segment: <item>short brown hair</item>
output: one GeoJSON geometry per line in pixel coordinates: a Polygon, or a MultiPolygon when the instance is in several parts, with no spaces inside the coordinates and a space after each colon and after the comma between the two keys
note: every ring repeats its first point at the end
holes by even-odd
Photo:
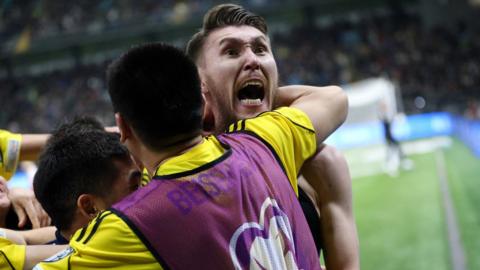
{"type": "Polygon", "coordinates": [[[238,5],[232,4],[220,4],[210,9],[204,16],[202,27],[197,33],[193,35],[187,45],[186,52],[187,54],[192,60],[197,61],[204,43],[210,33],[214,30],[227,26],[238,26],[245,25],[254,27],[266,35],[268,31],[266,23],[264,18],[249,11],[238,5]]]}

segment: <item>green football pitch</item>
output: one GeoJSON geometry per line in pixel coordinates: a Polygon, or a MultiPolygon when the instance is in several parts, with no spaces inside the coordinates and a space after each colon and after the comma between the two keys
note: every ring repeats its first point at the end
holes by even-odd
{"type": "Polygon", "coordinates": [[[464,255],[466,265],[465,269],[475,270],[480,268],[480,159],[474,157],[470,151],[459,141],[442,138],[443,142],[446,140],[450,143],[431,143],[437,139],[405,144],[404,148],[415,166],[409,170],[399,170],[398,176],[392,177],[382,171],[383,158],[381,154],[384,150],[381,146],[345,151],[353,176],[354,207],[360,243],[361,268],[368,270],[390,270],[397,269],[428,270],[432,269],[439,270],[454,269],[451,256],[444,203],[440,183],[442,171],[446,176],[460,237],[460,249],[464,255]],[[446,161],[438,163],[439,158],[446,161]]]}

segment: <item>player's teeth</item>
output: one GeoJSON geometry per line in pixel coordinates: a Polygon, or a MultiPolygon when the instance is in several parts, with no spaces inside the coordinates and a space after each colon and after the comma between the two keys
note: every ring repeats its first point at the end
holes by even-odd
{"type": "Polygon", "coordinates": [[[260,105],[262,104],[260,99],[242,99],[241,102],[242,104],[247,105],[260,105]]]}
{"type": "Polygon", "coordinates": [[[249,82],[245,83],[243,87],[252,86],[260,86],[261,88],[262,84],[259,82],[249,82]]]}

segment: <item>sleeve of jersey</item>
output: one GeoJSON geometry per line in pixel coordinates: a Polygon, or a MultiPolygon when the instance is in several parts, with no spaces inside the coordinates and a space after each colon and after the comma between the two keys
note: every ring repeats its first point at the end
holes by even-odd
{"type": "Polygon", "coordinates": [[[143,243],[122,219],[115,214],[109,211],[104,211],[86,227],[77,231],[71,239],[69,249],[54,256],[38,264],[34,269],[39,270],[68,269],[84,270],[91,269],[115,269],[119,270],[136,269],[163,269],[143,243]]]}
{"type": "Polygon", "coordinates": [[[0,235],[0,269],[4,269],[8,270],[9,269],[13,270],[18,269],[23,269],[26,251],[26,246],[22,245],[17,245],[13,243],[9,240],[0,235]]]}
{"type": "Polygon", "coordinates": [[[18,164],[19,159],[21,142],[22,136],[19,134],[12,133],[4,130],[0,130],[0,175],[7,180],[11,178],[15,172],[18,164]]]}
{"type": "Polygon", "coordinates": [[[285,169],[291,184],[297,194],[297,176],[304,161],[312,156],[316,150],[316,139],[314,129],[310,120],[306,114],[300,110],[288,107],[283,107],[276,110],[264,113],[255,118],[246,120],[242,125],[240,120],[239,124],[247,130],[255,133],[266,141],[273,148],[285,169]]]}
{"type": "Polygon", "coordinates": [[[147,185],[151,180],[151,179],[148,172],[146,168],[144,168],[142,172],[142,176],[140,186],[143,187],[147,185]]]}

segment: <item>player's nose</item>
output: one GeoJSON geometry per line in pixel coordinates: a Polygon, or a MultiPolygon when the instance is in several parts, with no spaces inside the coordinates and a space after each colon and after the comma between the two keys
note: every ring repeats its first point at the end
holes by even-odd
{"type": "Polygon", "coordinates": [[[247,70],[252,70],[259,69],[260,65],[260,62],[258,57],[252,49],[253,48],[249,48],[245,51],[244,56],[244,69],[247,70]]]}

